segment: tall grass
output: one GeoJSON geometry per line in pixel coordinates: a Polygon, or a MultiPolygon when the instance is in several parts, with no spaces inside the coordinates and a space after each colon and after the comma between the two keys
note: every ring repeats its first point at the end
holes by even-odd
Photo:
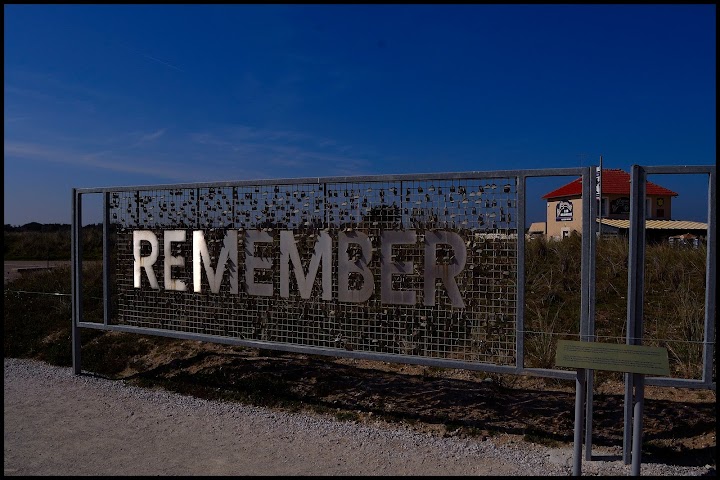
{"type": "MultiPolygon", "coordinates": [[[[72,366],[71,328],[72,324],[71,283],[71,272],[69,267],[57,267],[52,269],[28,274],[6,285],[4,292],[4,326],[3,335],[4,357],[38,359],[54,365],[63,366],[72,366]]],[[[101,374],[112,375],[121,372],[136,362],[136,357],[146,354],[157,345],[167,344],[169,339],[136,335],[81,328],[82,362],[83,369],[101,374]]],[[[83,320],[89,322],[103,322],[102,295],[102,268],[100,262],[85,262],[83,268],[83,320]]]]}
{"type": "MultiPolygon", "coordinates": [[[[668,348],[672,376],[682,378],[701,378],[705,307],[706,248],[675,248],[663,243],[646,246],[643,313],[643,344],[668,348]]],[[[526,363],[528,367],[549,368],[554,366],[555,348],[558,339],[578,339],[581,295],[581,240],[580,236],[572,236],[562,241],[548,241],[542,238],[532,239],[527,243],[526,258],[526,363]]],[[[615,237],[599,238],[596,247],[596,275],[595,332],[598,341],[622,343],[626,341],[628,273],[629,247],[626,239],[615,237]]]]}

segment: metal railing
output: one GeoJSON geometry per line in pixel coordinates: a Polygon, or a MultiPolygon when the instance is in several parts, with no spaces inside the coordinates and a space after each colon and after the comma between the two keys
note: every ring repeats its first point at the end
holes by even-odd
{"type": "MultiPolygon", "coordinates": [[[[582,176],[590,186],[593,167],[561,169],[292,179],[79,189],[73,190],[73,258],[74,326],[140,333],[288,351],[504,373],[518,373],[572,379],[575,373],[566,370],[527,368],[524,357],[525,211],[527,177],[582,176]],[[105,317],[102,324],[83,321],[79,301],[83,281],[77,259],[82,258],[79,236],[83,195],[100,194],[103,199],[105,317]],[[139,260],[148,263],[152,266],[134,269],[139,260]]],[[[583,298],[578,332],[567,334],[588,338],[592,330],[594,236],[583,236],[582,266],[583,298]]],[[[583,200],[583,230],[592,228],[593,202],[583,200]]],[[[79,347],[74,368],[80,372],[79,347]]]]}
{"type": "MultiPolygon", "coordinates": [[[[582,178],[581,301],[577,331],[565,333],[566,337],[595,342],[596,235],[595,166],[557,169],[313,178],[72,189],[72,228],[73,364],[75,373],[81,373],[79,328],[92,328],[313,354],[576,380],[575,470],[578,474],[584,424],[587,460],[591,458],[593,371],[527,367],[525,360],[525,236],[527,180],[534,177],[573,176],[582,178]],[[82,309],[82,246],[81,237],[83,195],[101,194],[103,201],[103,323],[84,321],[82,309]]],[[[639,473],[643,385],[715,389],[714,368],[716,269],[715,166],[640,167],[632,166],[631,183],[626,340],[629,345],[642,343],[645,242],[645,187],[648,174],[708,174],[708,222],[702,379],[671,378],[626,374],[624,460],[630,463],[629,443],[633,434],[633,473],[639,473]]]]}

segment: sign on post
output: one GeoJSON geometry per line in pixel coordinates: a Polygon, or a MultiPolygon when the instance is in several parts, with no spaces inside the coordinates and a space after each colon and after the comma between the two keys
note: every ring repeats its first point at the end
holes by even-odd
{"type": "Polygon", "coordinates": [[[559,340],[556,353],[556,366],[565,367],[624,372],[663,376],[670,376],[667,348],[637,345],[615,344],[596,342],[590,342],[559,340]]]}

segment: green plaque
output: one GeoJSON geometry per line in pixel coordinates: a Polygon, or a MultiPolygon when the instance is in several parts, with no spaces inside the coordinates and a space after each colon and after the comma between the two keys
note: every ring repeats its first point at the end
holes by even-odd
{"type": "Polygon", "coordinates": [[[561,367],[581,368],[645,374],[663,376],[670,376],[667,348],[653,347],[638,345],[612,344],[606,343],[559,340],[557,345],[556,360],[556,366],[561,367]]]}

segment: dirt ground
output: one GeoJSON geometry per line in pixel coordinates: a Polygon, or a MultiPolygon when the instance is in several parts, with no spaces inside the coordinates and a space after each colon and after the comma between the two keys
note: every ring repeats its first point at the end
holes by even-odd
{"type": "MultiPolygon", "coordinates": [[[[175,389],[202,396],[219,396],[294,409],[304,408],[362,421],[380,418],[411,425],[414,430],[450,436],[534,441],[551,446],[570,446],[573,440],[575,390],[573,382],[512,375],[501,376],[471,371],[246,349],[189,341],[177,341],[157,354],[136,360],[137,370],[127,369],[121,376],[143,384],[163,381],[175,389]]],[[[645,393],[643,432],[643,455],[649,462],[654,458],[680,465],[715,465],[716,449],[716,392],[708,390],[646,386],[645,393]]],[[[620,375],[596,371],[593,404],[593,445],[600,447],[623,447],[624,388],[620,375]]]]}
{"type": "MultiPolygon", "coordinates": [[[[574,388],[560,383],[514,376],[481,378],[474,372],[261,351],[196,342],[172,340],[147,355],[133,357],[130,367],[118,376],[125,381],[109,381],[88,371],[77,377],[70,368],[50,367],[39,362],[9,369],[6,358],[4,389],[4,475],[421,475],[542,476],[569,475],[572,462],[574,388]],[[442,440],[465,446],[458,449],[437,443],[442,440]],[[338,419],[318,426],[312,418],[338,419]],[[204,402],[198,398],[225,399],[231,402],[204,402]],[[159,387],[194,396],[171,395],[159,387]],[[132,385],[154,388],[134,392],[132,385]]],[[[642,463],[642,475],[667,476],[692,475],[715,476],[716,393],[649,387],[645,406],[642,463]]],[[[622,463],[622,385],[600,381],[594,400],[593,459],[583,461],[582,475],[628,476],[629,466],[622,463]]]]}

